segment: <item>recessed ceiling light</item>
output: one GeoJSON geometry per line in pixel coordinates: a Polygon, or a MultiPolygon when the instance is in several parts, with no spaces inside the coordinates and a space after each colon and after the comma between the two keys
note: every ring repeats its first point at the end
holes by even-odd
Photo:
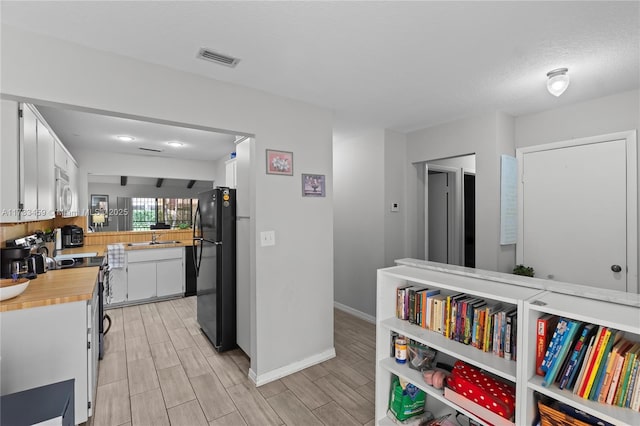
{"type": "Polygon", "coordinates": [[[184,146],[184,144],[180,142],[176,141],[170,141],[172,142],[167,142],[167,145],[174,147],[180,147],[184,146]]]}
{"type": "Polygon", "coordinates": [[[135,138],[130,136],[122,135],[121,136],[117,136],[118,139],[125,142],[130,142],[135,140],[135,138]]]}

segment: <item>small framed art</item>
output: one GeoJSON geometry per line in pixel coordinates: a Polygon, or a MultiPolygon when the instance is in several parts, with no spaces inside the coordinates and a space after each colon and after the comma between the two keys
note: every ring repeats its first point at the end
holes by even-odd
{"type": "Polygon", "coordinates": [[[325,197],[325,175],[307,174],[302,174],[302,193],[303,197],[325,197]]]}
{"type": "Polygon", "coordinates": [[[293,176],[293,153],[285,151],[279,151],[267,149],[266,152],[266,173],[269,174],[284,175],[293,176]]]}

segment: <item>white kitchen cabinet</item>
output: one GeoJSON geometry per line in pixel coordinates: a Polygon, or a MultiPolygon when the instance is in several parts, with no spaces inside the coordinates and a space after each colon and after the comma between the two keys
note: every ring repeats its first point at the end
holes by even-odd
{"type": "Polygon", "coordinates": [[[0,193],[1,209],[0,222],[16,222],[20,221],[18,206],[20,201],[19,170],[20,172],[19,164],[21,159],[19,146],[20,132],[19,130],[20,126],[18,108],[18,103],[13,101],[3,100],[0,101],[0,121],[2,124],[0,127],[0,175],[2,186],[0,193]]]}
{"type": "Polygon", "coordinates": [[[70,379],[75,379],[74,390],[74,404],[75,420],[77,424],[86,422],[92,413],[97,386],[98,348],[97,284],[91,300],[65,303],[3,312],[0,315],[0,334],[2,338],[0,349],[0,392],[4,395],[70,379]]]}
{"type": "MultiPolygon", "coordinates": [[[[127,294],[124,303],[141,301],[160,297],[179,296],[184,294],[185,279],[184,266],[184,247],[170,247],[168,248],[158,248],[131,250],[126,252],[126,265],[127,276],[126,280],[127,294]]],[[[111,303],[120,303],[114,300],[111,303]]]]}
{"type": "Polygon", "coordinates": [[[42,121],[37,120],[37,176],[38,180],[37,187],[37,203],[39,216],[36,220],[51,219],[55,217],[55,189],[54,146],[55,144],[54,139],[49,130],[42,121]]]}
{"type": "Polygon", "coordinates": [[[236,158],[225,161],[225,168],[226,174],[225,185],[230,188],[236,188],[237,178],[237,163],[236,158]]]}
{"type": "Polygon", "coordinates": [[[2,212],[0,222],[22,222],[49,219],[55,217],[55,185],[54,172],[55,150],[55,138],[44,120],[32,105],[2,99],[1,108],[2,124],[0,147],[0,164],[3,186],[0,197],[2,202],[2,212]]]}
{"type": "Polygon", "coordinates": [[[183,283],[184,279],[184,275],[182,265],[182,259],[174,259],[172,260],[168,260],[158,261],[156,264],[156,293],[157,297],[169,296],[183,294],[184,292],[184,287],[183,283]]]}
{"type": "Polygon", "coordinates": [[[20,140],[21,150],[20,173],[20,195],[22,211],[20,217],[22,221],[30,221],[37,220],[38,202],[38,164],[37,160],[38,156],[38,120],[34,112],[28,107],[23,105],[21,109],[21,119],[20,140]]]}
{"type": "Polygon", "coordinates": [[[55,145],[55,153],[54,157],[55,161],[55,166],[60,168],[65,171],[67,171],[68,167],[69,158],[65,149],[61,143],[58,140],[55,145]]]}
{"type": "Polygon", "coordinates": [[[128,286],[128,301],[134,301],[148,299],[156,297],[156,262],[142,262],[138,263],[128,263],[128,276],[127,280],[128,286]]]}

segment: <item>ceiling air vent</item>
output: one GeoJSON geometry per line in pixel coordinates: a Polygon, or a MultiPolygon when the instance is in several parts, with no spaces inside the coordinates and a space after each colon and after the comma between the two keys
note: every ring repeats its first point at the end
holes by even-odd
{"type": "Polygon", "coordinates": [[[140,150],[154,152],[163,152],[163,150],[159,149],[147,148],[141,147],[137,148],[140,150]]]}
{"type": "Polygon", "coordinates": [[[241,59],[236,58],[223,54],[214,51],[206,48],[201,48],[197,56],[198,58],[206,60],[230,67],[235,67],[241,59]]]}

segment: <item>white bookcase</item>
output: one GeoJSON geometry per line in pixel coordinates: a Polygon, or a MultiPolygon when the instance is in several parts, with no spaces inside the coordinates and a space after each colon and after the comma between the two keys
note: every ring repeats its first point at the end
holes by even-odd
{"type": "MultiPolygon", "coordinates": [[[[550,313],[600,325],[607,325],[623,331],[628,339],[640,341],[640,304],[636,295],[631,295],[631,302],[621,305],[613,301],[608,302],[548,291],[538,280],[527,280],[519,277],[509,278],[508,274],[486,273],[482,271],[460,269],[447,271],[441,267],[430,267],[426,264],[422,267],[403,265],[378,270],[377,279],[376,346],[376,368],[375,417],[377,425],[393,425],[393,421],[387,417],[388,402],[392,375],[401,376],[427,393],[427,409],[437,416],[459,412],[481,423],[486,424],[473,414],[444,398],[443,391],[427,385],[419,372],[403,364],[396,363],[391,351],[391,334],[395,332],[422,343],[438,351],[438,359],[453,363],[457,358],[514,384],[516,389],[515,425],[531,425],[536,414],[533,392],[537,391],[574,406],[614,424],[640,424],[640,414],[629,409],[624,409],[582,400],[569,392],[541,386],[542,378],[535,375],[535,363],[536,321],[539,316],[550,313]],[[497,301],[507,306],[518,307],[517,361],[506,360],[497,356],[446,338],[440,334],[396,318],[396,288],[408,284],[440,289],[443,294],[465,293],[491,301],[497,301]]],[[[567,283],[562,283],[561,289],[567,290],[567,283]]]]}
{"type": "Polygon", "coordinates": [[[530,324],[529,328],[531,332],[527,333],[523,349],[523,362],[526,385],[522,399],[526,408],[521,411],[521,424],[531,424],[535,416],[536,410],[533,394],[536,391],[586,412],[612,424],[629,425],[640,425],[640,413],[627,408],[618,407],[587,400],[575,395],[569,390],[561,390],[555,385],[548,387],[542,387],[542,377],[535,374],[535,346],[536,342],[535,325],[538,318],[543,315],[548,313],[584,322],[613,328],[624,332],[624,338],[634,341],[640,341],[640,307],[611,302],[588,299],[573,295],[546,292],[525,303],[524,321],[530,324]]]}

